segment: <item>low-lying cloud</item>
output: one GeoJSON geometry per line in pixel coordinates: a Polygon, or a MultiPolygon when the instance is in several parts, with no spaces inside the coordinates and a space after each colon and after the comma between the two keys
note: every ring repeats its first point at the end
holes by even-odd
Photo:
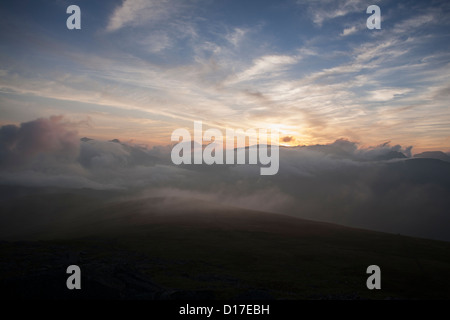
{"type": "Polygon", "coordinates": [[[7,125],[0,127],[0,164],[1,168],[8,167],[15,167],[23,165],[29,165],[34,161],[45,161],[45,159],[53,159],[58,162],[68,162],[76,160],[79,150],[79,139],[77,133],[72,127],[70,123],[64,121],[63,116],[54,116],[47,119],[38,119],[34,121],[23,123],[19,126],[13,125],[7,125]]]}
{"type": "Polygon", "coordinates": [[[404,147],[387,143],[372,147],[362,148],[356,143],[341,138],[331,144],[280,148],[280,170],[275,176],[260,176],[258,165],[173,165],[170,158],[171,146],[158,146],[150,149],[123,143],[117,140],[101,141],[79,138],[73,125],[60,116],[23,123],[19,126],[9,125],[0,128],[0,178],[3,185],[44,187],[85,188],[101,190],[123,190],[128,196],[131,190],[133,194],[145,197],[172,197],[187,198],[249,209],[287,214],[299,217],[383,231],[449,240],[448,231],[450,220],[447,209],[450,205],[450,163],[437,159],[411,157],[412,146],[404,147]]]}

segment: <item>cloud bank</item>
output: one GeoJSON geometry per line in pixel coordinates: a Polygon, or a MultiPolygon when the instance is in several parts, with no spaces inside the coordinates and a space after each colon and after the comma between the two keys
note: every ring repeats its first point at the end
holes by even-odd
{"type": "Polygon", "coordinates": [[[34,121],[23,123],[19,126],[13,125],[8,125],[0,127],[0,167],[16,167],[24,165],[28,165],[33,166],[34,162],[39,162],[38,167],[45,161],[53,161],[57,163],[70,162],[75,160],[79,152],[79,139],[76,131],[72,129],[72,125],[64,121],[63,117],[59,116],[54,116],[47,119],[39,119],[34,121]]]}
{"type": "Polygon", "coordinates": [[[0,128],[0,177],[2,185],[17,186],[80,188],[103,190],[118,190],[126,195],[131,193],[144,197],[174,197],[196,199],[213,203],[293,215],[299,217],[383,231],[450,240],[447,230],[450,225],[448,210],[450,203],[450,163],[423,155],[419,158],[411,158],[411,148],[387,143],[362,149],[357,143],[342,139],[329,144],[280,148],[280,169],[277,175],[263,177],[259,175],[259,166],[245,165],[194,165],[174,166],[170,159],[171,146],[158,146],[151,149],[123,143],[117,140],[100,141],[77,137],[74,125],[58,116],[24,123],[19,126],[7,125],[0,128]]]}

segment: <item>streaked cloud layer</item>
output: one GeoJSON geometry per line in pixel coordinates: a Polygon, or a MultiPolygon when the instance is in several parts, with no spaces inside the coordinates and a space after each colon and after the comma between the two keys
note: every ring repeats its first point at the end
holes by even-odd
{"type": "Polygon", "coordinates": [[[93,4],[89,1],[78,1],[82,12],[82,31],[68,31],[65,26],[67,1],[51,2],[29,1],[20,5],[10,0],[1,4],[0,98],[1,124],[18,123],[58,114],[86,124],[78,130],[84,135],[134,141],[152,145],[169,143],[171,131],[179,127],[192,128],[192,120],[200,120],[212,126],[240,128],[277,126],[292,144],[330,143],[341,137],[367,145],[377,145],[389,140],[402,145],[413,145],[417,150],[436,149],[447,151],[450,147],[450,112],[448,106],[450,79],[449,4],[445,1],[380,1],[382,30],[369,30],[365,27],[367,3],[359,1],[226,1],[126,0],[93,4]]]}

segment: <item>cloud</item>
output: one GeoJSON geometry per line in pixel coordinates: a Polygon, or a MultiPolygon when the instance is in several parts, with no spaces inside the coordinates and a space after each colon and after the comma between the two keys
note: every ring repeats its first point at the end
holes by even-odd
{"type": "Polygon", "coordinates": [[[124,0],[122,4],[116,8],[109,19],[106,31],[113,32],[128,26],[134,27],[165,20],[171,15],[177,6],[177,1],[157,0],[124,0]]]}
{"type": "Polygon", "coordinates": [[[274,176],[260,176],[258,165],[173,165],[170,159],[171,146],[148,148],[117,141],[79,140],[73,124],[60,117],[53,117],[48,119],[40,119],[17,126],[9,125],[0,128],[1,153],[0,176],[3,185],[13,185],[41,187],[83,188],[121,191],[124,198],[143,192],[149,197],[161,197],[170,202],[171,198],[192,198],[218,205],[231,205],[243,208],[288,214],[303,218],[331,222],[345,225],[433,238],[448,239],[448,233],[443,231],[449,224],[447,209],[450,202],[447,195],[450,189],[450,164],[440,160],[411,158],[411,147],[404,147],[387,142],[371,147],[364,147],[355,142],[344,139],[338,139],[332,143],[315,145],[280,148],[280,171],[274,176]],[[19,166],[11,160],[22,158],[19,166]]]}
{"type": "Polygon", "coordinates": [[[163,32],[154,32],[144,39],[138,42],[151,53],[158,53],[163,51],[167,49],[172,46],[172,41],[170,37],[167,33],[163,32]]]}
{"type": "Polygon", "coordinates": [[[431,25],[439,23],[441,19],[437,18],[440,16],[435,12],[431,12],[419,15],[418,15],[408,19],[402,21],[395,24],[393,28],[393,32],[400,34],[404,34],[406,32],[411,32],[420,28],[422,28],[427,25],[431,25]]]}
{"type": "Polygon", "coordinates": [[[14,125],[7,125],[0,127],[0,167],[15,167],[23,165],[31,165],[35,162],[45,162],[51,160],[62,162],[69,162],[73,160],[78,156],[79,150],[79,143],[77,133],[72,124],[64,120],[63,116],[53,116],[47,119],[39,119],[32,121],[23,123],[18,126],[14,125]]]}
{"type": "Polygon", "coordinates": [[[448,84],[435,90],[434,94],[433,99],[438,99],[447,100],[450,96],[450,85],[448,84]]]}
{"type": "Polygon", "coordinates": [[[239,45],[243,40],[248,32],[248,30],[240,28],[235,28],[233,32],[226,35],[226,39],[235,47],[238,47],[239,45]]]}
{"type": "Polygon", "coordinates": [[[296,141],[294,140],[296,139],[292,136],[284,136],[286,137],[282,137],[281,140],[283,142],[287,142],[285,143],[290,142],[296,141]]]}
{"type": "Polygon", "coordinates": [[[364,3],[354,0],[341,0],[337,1],[331,0],[314,1],[302,0],[298,0],[297,4],[308,9],[309,15],[314,23],[320,26],[326,21],[340,17],[343,17],[351,13],[358,12],[365,13],[365,9],[368,7],[364,3]]]}
{"type": "MultiPolygon", "coordinates": [[[[178,181],[176,186],[190,186],[189,177],[202,176],[212,170],[220,174],[225,173],[228,177],[253,176],[253,166],[236,167],[232,166],[214,167],[204,166],[176,166],[171,163],[171,147],[158,146],[151,148],[124,143],[117,140],[105,141],[78,138],[75,124],[65,120],[61,117],[51,117],[21,124],[20,126],[10,125],[0,127],[1,156],[0,161],[0,172],[6,172],[13,169],[17,172],[35,172],[37,176],[58,176],[55,182],[63,176],[69,188],[68,176],[73,175],[76,187],[85,179],[91,180],[93,185],[97,188],[102,184],[109,189],[113,184],[117,188],[127,188],[171,181],[178,181]]],[[[307,146],[290,149],[281,149],[280,166],[296,167],[299,163],[307,174],[311,174],[310,165],[314,168],[323,161],[316,159],[310,164],[306,159],[313,157],[325,158],[326,162],[352,161],[354,162],[399,159],[411,156],[411,147],[405,149],[398,145],[392,146],[388,143],[373,147],[358,148],[358,144],[341,138],[330,144],[307,146]],[[291,163],[293,158],[297,163],[291,163]]],[[[286,142],[296,141],[293,136],[284,136],[281,141],[286,142]]],[[[203,184],[208,185],[209,178],[205,178],[203,184]]],[[[7,181],[12,181],[13,176],[9,175],[7,181]]],[[[27,181],[22,176],[18,181],[27,181]]],[[[46,184],[53,179],[46,179],[46,184]]]]}
{"type": "Polygon", "coordinates": [[[400,96],[402,96],[412,91],[410,90],[412,89],[404,88],[387,88],[385,89],[381,89],[375,90],[370,92],[368,96],[368,100],[373,101],[387,101],[392,100],[400,96]]]}
{"type": "Polygon", "coordinates": [[[298,62],[300,58],[296,56],[280,55],[267,55],[256,59],[253,61],[253,65],[249,68],[238,74],[234,77],[236,82],[240,82],[252,80],[263,77],[267,77],[276,76],[278,73],[283,71],[288,66],[294,64],[298,62]]]}
{"type": "Polygon", "coordinates": [[[298,147],[308,151],[318,152],[338,160],[349,160],[357,162],[374,161],[384,161],[398,159],[411,158],[412,145],[405,148],[399,145],[391,146],[389,141],[376,146],[362,147],[358,147],[358,143],[341,138],[332,143],[323,145],[317,145],[298,147]]]}
{"type": "Polygon", "coordinates": [[[355,27],[357,26],[352,26],[348,28],[345,28],[341,34],[341,36],[347,36],[355,33],[359,30],[355,27]]]}

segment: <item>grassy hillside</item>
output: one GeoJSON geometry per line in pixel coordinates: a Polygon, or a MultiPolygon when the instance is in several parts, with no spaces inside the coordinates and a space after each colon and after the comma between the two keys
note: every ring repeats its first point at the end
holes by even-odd
{"type": "MultiPolygon", "coordinates": [[[[57,224],[49,223],[38,232],[36,227],[31,234],[41,241],[14,241],[10,240],[0,242],[1,257],[0,274],[4,297],[44,298],[193,299],[199,298],[216,299],[265,298],[286,299],[450,299],[450,243],[361,230],[304,220],[282,215],[216,206],[184,199],[151,198],[109,202],[99,207],[83,198],[87,195],[59,195],[57,199],[72,198],[71,211],[57,224]],[[83,291],[75,293],[65,289],[65,268],[71,264],[79,265],[82,271],[83,291]],[[382,273],[382,289],[371,291],[366,288],[366,267],[373,264],[380,265],[382,273]]],[[[37,203],[30,200],[13,206],[23,218],[32,211],[30,205],[37,209],[37,203]]],[[[54,195],[41,195],[38,200],[47,204],[54,195]]]]}

